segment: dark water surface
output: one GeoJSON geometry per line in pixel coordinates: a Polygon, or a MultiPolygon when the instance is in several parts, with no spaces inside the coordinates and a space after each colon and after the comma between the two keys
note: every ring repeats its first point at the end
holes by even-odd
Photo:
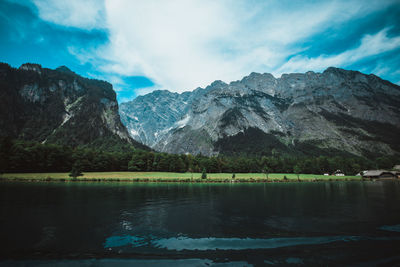
{"type": "Polygon", "coordinates": [[[301,265],[400,265],[400,181],[378,181],[374,182],[335,182],[250,184],[126,183],[44,183],[0,182],[0,266],[23,266],[28,265],[51,266],[129,266],[135,265],[178,266],[195,265],[199,266],[218,265],[226,266],[301,265]]]}

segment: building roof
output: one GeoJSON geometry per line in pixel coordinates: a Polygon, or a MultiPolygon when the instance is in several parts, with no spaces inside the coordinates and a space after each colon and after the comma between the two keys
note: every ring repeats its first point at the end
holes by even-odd
{"type": "Polygon", "coordinates": [[[392,168],[395,170],[400,171],[400,165],[396,165],[392,168]]]}
{"type": "Polygon", "coordinates": [[[375,176],[381,176],[383,174],[389,173],[395,176],[396,174],[397,176],[397,172],[382,170],[370,170],[363,172],[363,176],[368,176],[366,177],[375,176]]]}

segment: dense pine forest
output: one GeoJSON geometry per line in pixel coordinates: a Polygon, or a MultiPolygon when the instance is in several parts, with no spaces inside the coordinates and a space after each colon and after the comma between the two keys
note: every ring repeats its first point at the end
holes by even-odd
{"type": "Polygon", "coordinates": [[[338,169],[342,170],[348,175],[353,175],[363,170],[372,169],[389,169],[398,163],[398,156],[389,156],[366,159],[362,157],[350,156],[336,156],[332,157],[322,156],[294,156],[282,154],[272,150],[269,156],[251,157],[247,155],[239,156],[222,156],[208,157],[200,155],[182,155],[162,153],[151,151],[140,150],[128,145],[124,147],[115,147],[113,151],[81,146],[77,147],[72,147],[54,144],[47,144],[2,138],[0,144],[0,172],[69,172],[75,164],[83,171],[152,171],[187,172],[200,172],[204,169],[210,173],[226,172],[239,173],[259,172],[280,173],[289,173],[298,172],[306,174],[311,173],[316,174],[331,173],[338,169]]]}

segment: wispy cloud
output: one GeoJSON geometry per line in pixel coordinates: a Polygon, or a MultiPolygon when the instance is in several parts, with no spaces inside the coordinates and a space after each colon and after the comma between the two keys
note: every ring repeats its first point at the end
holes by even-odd
{"type": "MultiPolygon", "coordinates": [[[[388,37],[387,34],[389,29],[386,28],[373,35],[365,35],[362,39],[359,46],[353,49],[350,49],[338,54],[332,55],[323,55],[312,58],[305,56],[296,56],[287,61],[281,68],[277,70],[278,73],[287,72],[303,72],[309,70],[314,70],[319,71],[331,66],[348,66],[360,60],[400,48],[400,36],[394,37],[388,37]]],[[[380,67],[380,73],[375,74],[382,74],[384,70],[380,67]]]]}
{"type": "Polygon", "coordinates": [[[83,0],[85,1],[77,0],[32,0],[37,7],[39,12],[39,16],[43,19],[57,24],[65,26],[82,28],[90,30],[92,29],[105,27],[104,20],[104,2],[101,0],[83,0]]]}

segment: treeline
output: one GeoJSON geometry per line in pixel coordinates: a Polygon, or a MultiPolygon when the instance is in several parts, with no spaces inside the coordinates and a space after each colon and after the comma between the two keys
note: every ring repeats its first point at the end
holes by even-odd
{"type": "Polygon", "coordinates": [[[133,148],[122,151],[110,152],[88,148],[78,147],[74,148],[52,144],[44,144],[4,138],[0,142],[0,172],[69,172],[73,165],[78,165],[82,171],[153,171],[176,172],[200,172],[204,169],[210,173],[224,172],[233,173],[265,172],[272,173],[291,173],[295,172],[320,174],[325,173],[331,173],[338,169],[342,170],[346,175],[354,175],[362,170],[373,169],[389,169],[399,163],[399,156],[380,157],[372,160],[359,157],[297,157],[275,154],[271,156],[255,157],[242,156],[234,157],[227,157],[223,156],[209,157],[198,155],[178,155],[139,150],[133,148]]]}

